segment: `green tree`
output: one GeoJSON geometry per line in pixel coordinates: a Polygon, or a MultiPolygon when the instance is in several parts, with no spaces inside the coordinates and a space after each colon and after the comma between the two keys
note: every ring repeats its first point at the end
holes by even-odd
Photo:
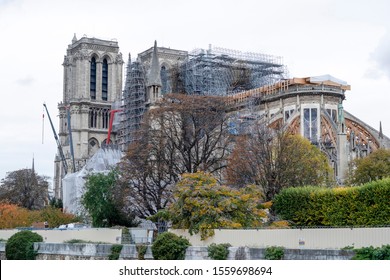
{"type": "Polygon", "coordinates": [[[390,177],[390,150],[386,149],[378,149],[367,156],[367,157],[355,159],[352,163],[352,167],[349,173],[349,183],[352,185],[358,185],[366,183],[371,181],[378,180],[388,177],[390,177]]]}
{"type": "Polygon", "coordinates": [[[229,184],[240,187],[249,184],[260,185],[263,189],[267,200],[272,200],[275,195],[280,192],[283,188],[290,187],[310,185],[327,186],[332,184],[332,170],[325,155],[316,146],[311,144],[308,140],[298,135],[293,135],[278,129],[272,129],[264,125],[259,125],[251,135],[242,136],[237,140],[237,144],[230,157],[227,171],[227,175],[229,184]]]}
{"type": "Polygon", "coordinates": [[[52,207],[60,209],[63,209],[63,203],[62,199],[53,197],[49,200],[49,205],[52,207]]]}
{"type": "Polygon", "coordinates": [[[93,227],[109,227],[114,225],[131,226],[135,225],[134,218],[131,212],[126,211],[123,207],[124,194],[121,192],[120,185],[117,184],[118,178],[118,174],[116,170],[112,170],[107,174],[100,173],[89,175],[86,181],[86,190],[82,197],[82,204],[88,212],[91,217],[93,227]]]}
{"type": "Polygon", "coordinates": [[[261,226],[265,213],[260,206],[263,196],[259,189],[252,185],[238,190],[234,189],[218,184],[215,178],[208,174],[203,172],[198,172],[193,174],[184,174],[181,181],[177,184],[174,190],[174,198],[175,202],[171,204],[167,210],[169,219],[171,220],[173,228],[189,229],[190,234],[196,233],[200,233],[202,240],[214,235],[214,229],[221,228],[237,228],[256,227],[261,226]]]}

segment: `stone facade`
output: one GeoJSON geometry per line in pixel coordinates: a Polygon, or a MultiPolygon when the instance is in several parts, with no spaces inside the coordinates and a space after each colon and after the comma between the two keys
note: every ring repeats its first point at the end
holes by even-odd
{"type": "MultiPolygon", "coordinates": [[[[123,61],[117,42],[84,37],[78,40],[75,36],[68,48],[64,60],[64,83],[63,100],[59,105],[60,126],[59,133],[69,172],[79,171],[92,156],[106,142],[110,110],[120,106],[119,101],[123,99],[121,119],[121,128],[111,140],[120,144],[122,150],[126,150],[142,121],[143,114],[152,107],[156,101],[172,91],[226,96],[232,118],[238,128],[249,127],[248,122],[264,121],[271,126],[280,126],[293,133],[303,135],[328,155],[329,163],[333,166],[335,179],[340,184],[344,183],[349,162],[355,158],[363,157],[381,147],[390,148],[390,139],[377,130],[342,109],[346,92],[351,88],[347,83],[329,75],[314,77],[284,79],[283,65],[275,58],[270,58],[260,54],[248,57],[241,54],[239,60],[233,51],[210,48],[197,53],[160,47],[155,43],[153,47],[139,54],[135,62],[129,57],[125,88],[122,95],[122,73],[123,61]],[[261,86],[253,82],[255,77],[248,83],[243,69],[249,67],[268,82],[261,86]],[[214,73],[222,70],[231,69],[227,85],[217,83],[218,76],[214,73]],[[75,166],[73,171],[71,148],[73,142],[75,166]],[[273,66],[263,73],[262,65],[273,66]],[[68,114],[70,117],[71,139],[69,135],[68,114]],[[230,83],[235,84],[234,91],[228,91],[231,87],[230,83]],[[236,61],[243,61],[238,66],[236,61]],[[271,59],[271,65],[266,59],[271,59]]],[[[61,180],[65,173],[61,164],[61,158],[57,155],[55,163],[54,189],[56,197],[62,197],[61,180]]]]}
{"type": "MultiPolygon", "coordinates": [[[[73,172],[80,170],[86,162],[106,142],[110,118],[110,109],[120,106],[122,87],[122,78],[123,60],[117,42],[84,37],[78,40],[75,36],[67,49],[63,64],[64,68],[63,99],[58,105],[59,113],[59,136],[69,170],[65,171],[58,154],[55,161],[54,189],[56,197],[62,198],[61,185],[61,180],[66,173],[73,172]],[[73,168],[72,151],[71,146],[73,146],[74,167],[73,168]],[[71,139],[69,135],[69,125],[71,129],[71,139]],[[68,114],[70,118],[70,123],[68,123],[68,114]]],[[[115,134],[110,141],[115,142],[115,134]]]]}
{"type": "Polygon", "coordinates": [[[390,139],[347,112],[342,108],[346,93],[351,87],[347,83],[328,75],[323,76],[286,79],[272,85],[246,91],[227,97],[230,110],[236,119],[238,133],[251,133],[245,128],[250,128],[253,123],[263,122],[272,127],[280,127],[293,133],[302,135],[323,151],[328,157],[330,163],[334,170],[334,177],[339,185],[344,185],[349,162],[355,158],[363,157],[381,147],[390,148],[390,139]]]}

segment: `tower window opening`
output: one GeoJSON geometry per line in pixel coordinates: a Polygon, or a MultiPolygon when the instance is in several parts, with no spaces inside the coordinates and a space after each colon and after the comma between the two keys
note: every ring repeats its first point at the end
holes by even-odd
{"type": "Polygon", "coordinates": [[[96,59],[94,56],[91,60],[90,67],[90,98],[94,100],[96,99],[96,59]]]}
{"type": "Polygon", "coordinates": [[[102,113],[102,127],[103,129],[107,129],[108,128],[109,118],[109,112],[108,110],[104,110],[102,113]]]}
{"type": "Polygon", "coordinates": [[[108,99],[108,66],[107,59],[105,59],[103,60],[102,73],[102,100],[107,101],[108,99]]]}
{"type": "Polygon", "coordinates": [[[97,111],[94,109],[90,109],[89,114],[89,128],[96,128],[97,126],[97,111]]]}

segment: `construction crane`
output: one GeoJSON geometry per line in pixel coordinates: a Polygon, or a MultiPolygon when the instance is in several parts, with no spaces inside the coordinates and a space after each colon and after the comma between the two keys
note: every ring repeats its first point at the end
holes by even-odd
{"type": "Polygon", "coordinates": [[[45,103],[43,103],[44,108],[45,107],[50,123],[54,136],[54,137],[56,141],[58,150],[62,163],[65,175],[67,174],[68,168],[67,164],[63,151],[62,147],[60,142],[53,124],[49,113],[47,107],[45,103]]]}

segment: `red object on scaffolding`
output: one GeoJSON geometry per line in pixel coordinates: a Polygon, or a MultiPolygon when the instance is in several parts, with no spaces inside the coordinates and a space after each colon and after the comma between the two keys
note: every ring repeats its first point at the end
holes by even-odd
{"type": "Polygon", "coordinates": [[[111,110],[110,113],[110,118],[109,123],[108,134],[106,144],[108,145],[110,144],[110,140],[112,129],[115,112],[116,113],[120,111],[124,111],[121,109],[117,109],[115,110],[111,110]]]}

